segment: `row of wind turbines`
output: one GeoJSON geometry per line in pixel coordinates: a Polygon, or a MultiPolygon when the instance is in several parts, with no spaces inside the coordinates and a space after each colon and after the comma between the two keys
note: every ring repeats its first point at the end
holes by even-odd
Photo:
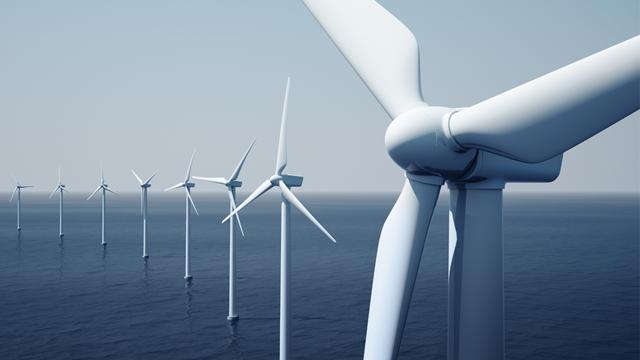
{"type": "MultiPolygon", "coordinates": [[[[221,221],[229,223],[229,309],[227,319],[235,322],[239,317],[236,305],[236,225],[244,238],[244,232],[238,213],[259,197],[275,187],[281,191],[281,245],[280,284],[280,359],[289,358],[290,350],[289,341],[291,334],[290,280],[291,276],[291,206],[295,207],[335,244],[336,240],[291,191],[292,187],[301,187],[303,180],[303,176],[289,175],[284,172],[287,165],[287,112],[291,79],[287,78],[282,114],[276,163],[274,174],[267,179],[238,206],[236,206],[236,189],[242,186],[239,176],[247,158],[255,143],[252,141],[229,177],[208,177],[192,176],[196,179],[225,186],[229,200],[229,215],[221,221]],[[234,217],[236,221],[229,221],[234,217]]],[[[194,151],[189,162],[184,180],[164,190],[170,191],[182,188],[185,192],[185,273],[184,278],[189,284],[192,280],[190,265],[190,229],[191,209],[199,216],[198,212],[190,192],[196,185],[192,180],[191,172],[195,153],[194,151]]],[[[148,190],[157,172],[144,179],[133,170],[131,171],[139,183],[141,194],[142,236],[143,258],[148,259],[147,241],[148,190]]],[[[101,169],[100,183],[87,199],[91,199],[100,192],[101,196],[101,244],[106,247],[105,228],[106,199],[108,193],[116,194],[105,181],[104,174],[101,169]]],[[[48,198],[52,198],[57,192],[59,199],[59,237],[64,238],[64,193],[68,191],[67,186],[62,181],[61,173],[59,169],[58,183],[48,198]]],[[[30,185],[22,185],[17,180],[11,199],[17,194],[18,231],[21,230],[20,222],[21,196],[22,189],[34,187],[30,185]]]]}

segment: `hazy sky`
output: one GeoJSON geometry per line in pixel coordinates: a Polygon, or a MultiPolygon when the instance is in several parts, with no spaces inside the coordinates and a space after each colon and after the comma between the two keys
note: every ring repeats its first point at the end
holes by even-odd
{"type": "MultiPolygon", "coordinates": [[[[160,169],[154,190],[172,185],[182,179],[192,148],[197,148],[193,174],[207,176],[228,176],[252,137],[258,141],[242,175],[248,191],[273,172],[282,98],[287,74],[292,76],[289,125],[289,173],[305,175],[305,191],[400,191],[403,172],[386,156],[384,134],[389,118],[299,0],[140,1],[0,1],[0,119],[4,136],[0,142],[0,189],[12,190],[12,173],[48,192],[55,185],[58,165],[63,167],[63,178],[73,191],[91,191],[98,183],[101,162],[108,182],[115,190],[136,191],[136,183],[129,169],[134,168],[145,176],[160,169]]],[[[640,33],[640,4],[637,0],[595,1],[386,1],[380,1],[415,33],[421,48],[422,81],[425,100],[433,105],[468,106],[640,33]]],[[[536,191],[640,191],[640,115],[636,113],[566,154],[562,174],[555,183],[512,186],[508,189],[536,191]]],[[[219,190],[204,184],[195,190],[219,190]]]]}

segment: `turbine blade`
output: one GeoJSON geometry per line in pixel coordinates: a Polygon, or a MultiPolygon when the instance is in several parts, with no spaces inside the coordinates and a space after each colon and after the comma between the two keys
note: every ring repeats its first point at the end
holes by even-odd
{"type": "Polygon", "coordinates": [[[144,183],[144,185],[145,185],[149,184],[154,177],[158,174],[158,171],[157,171],[147,179],[144,183]]]}
{"type": "Polygon", "coordinates": [[[104,187],[104,190],[113,194],[117,195],[119,194],[106,187],[104,187]]]}
{"type": "Polygon", "coordinates": [[[186,184],[182,182],[180,183],[179,183],[171,187],[165,189],[164,191],[168,191],[172,190],[182,187],[186,186],[184,185],[186,184]]]}
{"type": "Polygon", "coordinates": [[[57,192],[60,187],[58,186],[50,193],[49,198],[53,198],[51,197],[57,192]]]}
{"type": "Polygon", "coordinates": [[[290,77],[288,77],[286,87],[284,100],[281,120],[281,124],[278,149],[276,167],[276,174],[281,174],[287,164],[287,153],[286,130],[286,123],[288,103],[289,92],[290,86],[290,77]]]}
{"type": "Polygon", "coordinates": [[[364,358],[396,359],[418,270],[429,225],[441,186],[426,184],[410,180],[406,180],[403,190],[385,222],[380,235],[375,266],[369,311],[364,354],[364,358]]]}
{"type": "Polygon", "coordinates": [[[282,191],[284,197],[295,207],[304,215],[334,243],[337,241],[334,238],[320,223],[304,206],[291,191],[284,183],[283,181],[279,181],[279,186],[282,191]]]}
{"type": "Polygon", "coordinates": [[[140,196],[140,201],[141,209],[140,207],[141,213],[142,216],[144,213],[144,189],[141,189],[140,196]]]}
{"type": "Polygon", "coordinates": [[[194,202],[191,196],[189,189],[185,187],[185,190],[190,203],[194,210],[197,216],[198,215],[199,217],[199,214],[194,202]]]}
{"type": "Polygon", "coordinates": [[[90,200],[101,188],[102,190],[102,186],[98,186],[90,195],[87,199],[88,200],[90,200]]]}
{"type": "MultiPolygon", "coordinates": [[[[227,191],[232,210],[232,212],[236,210],[236,206],[234,197],[231,190],[229,188],[228,191],[227,191]]],[[[236,220],[242,236],[244,237],[245,236],[241,222],[239,216],[239,215],[236,211],[235,216],[236,220]]]]}
{"type": "Polygon", "coordinates": [[[470,107],[453,114],[449,123],[449,131],[457,143],[463,147],[482,149],[517,160],[532,163],[542,162],[568,150],[636,111],[640,108],[640,35],[630,39],[470,107]]]}
{"type": "Polygon", "coordinates": [[[227,181],[225,178],[221,177],[215,177],[211,178],[207,177],[201,177],[195,176],[192,178],[200,180],[214,183],[221,184],[223,185],[227,183],[227,181]]]}
{"type": "Polygon", "coordinates": [[[131,170],[133,174],[140,184],[141,185],[145,184],[144,183],[143,181],[133,169],[131,170]]]}
{"type": "Polygon", "coordinates": [[[394,16],[373,0],[303,0],[308,8],[389,115],[394,118],[403,113],[418,106],[424,106],[420,86],[419,51],[416,39],[412,32],[394,16]]]}
{"type": "Polygon", "coordinates": [[[256,140],[254,139],[250,144],[240,161],[229,178],[229,182],[237,179],[246,159],[251,150],[254,145],[256,140]]]}
{"type": "Polygon", "coordinates": [[[258,188],[252,193],[233,211],[229,215],[223,219],[222,223],[227,221],[233,216],[241,211],[245,207],[274,186],[269,180],[267,180],[260,184],[258,188]]]}
{"type": "Polygon", "coordinates": [[[10,202],[12,202],[13,198],[14,198],[15,194],[18,190],[18,187],[15,187],[12,193],[10,198],[10,202]]]}
{"type": "Polygon", "coordinates": [[[100,168],[101,182],[101,184],[104,184],[105,183],[104,179],[104,175],[102,165],[100,168]]]}
{"type": "Polygon", "coordinates": [[[194,149],[191,156],[187,171],[185,179],[185,182],[187,182],[190,180],[191,176],[191,171],[194,158],[196,151],[195,149],[194,149]]]}
{"type": "Polygon", "coordinates": [[[61,182],[61,169],[59,166],[58,171],[58,183],[60,186],[61,182]]]}

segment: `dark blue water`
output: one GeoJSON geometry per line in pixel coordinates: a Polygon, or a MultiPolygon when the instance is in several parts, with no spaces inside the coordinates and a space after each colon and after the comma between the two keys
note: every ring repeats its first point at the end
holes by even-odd
{"type": "MultiPolygon", "coordinates": [[[[184,198],[150,193],[149,263],[141,259],[141,234],[138,196],[111,197],[107,226],[108,246],[105,252],[100,245],[99,203],[73,194],[68,199],[64,243],[57,236],[57,200],[25,193],[23,205],[23,232],[19,238],[15,231],[15,205],[0,202],[0,359],[275,359],[278,349],[279,215],[276,197],[262,199],[244,213],[246,237],[238,243],[238,303],[241,319],[234,327],[227,323],[228,227],[219,223],[227,206],[223,195],[193,194],[201,214],[192,223],[192,286],[184,287],[184,198]]],[[[637,359],[639,355],[639,199],[637,195],[507,195],[505,201],[505,276],[506,350],[508,359],[637,359]]],[[[371,279],[379,230],[395,198],[391,195],[305,195],[302,200],[339,241],[334,245],[294,210],[292,267],[293,336],[292,351],[296,359],[357,359],[362,357],[371,279]]],[[[401,359],[444,359],[446,351],[446,325],[447,199],[441,199],[432,223],[401,348],[401,359]]]]}

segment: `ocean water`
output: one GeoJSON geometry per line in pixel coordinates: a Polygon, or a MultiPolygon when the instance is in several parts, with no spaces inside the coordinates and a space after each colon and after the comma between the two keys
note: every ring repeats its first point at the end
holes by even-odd
{"type": "MultiPolygon", "coordinates": [[[[64,241],[57,237],[57,199],[24,192],[21,236],[15,232],[15,204],[0,201],[0,359],[274,359],[278,353],[279,213],[276,196],[260,199],[242,215],[247,236],[238,240],[238,307],[241,319],[233,326],[227,322],[228,227],[219,223],[228,208],[223,194],[193,193],[201,215],[192,221],[192,286],[184,283],[184,198],[177,196],[150,192],[149,243],[150,258],[146,264],[141,257],[141,224],[138,195],[111,196],[108,202],[106,251],[100,244],[100,201],[84,201],[85,194],[68,195],[64,241]]],[[[508,359],[639,359],[639,280],[640,198],[636,195],[521,195],[508,193],[505,197],[505,291],[506,353],[508,359]]],[[[292,282],[293,331],[292,352],[295,359],[358,359],[362,357],[370,288],[379,231],[395,199],[395,195],[302,194],[301,199],[339,241],[334,245],[293,209],[292,282]]],[[[427,241],[401,347],[400,359],[446,359],[447,234],[447,197],[440,198],[427,241]]]]}

